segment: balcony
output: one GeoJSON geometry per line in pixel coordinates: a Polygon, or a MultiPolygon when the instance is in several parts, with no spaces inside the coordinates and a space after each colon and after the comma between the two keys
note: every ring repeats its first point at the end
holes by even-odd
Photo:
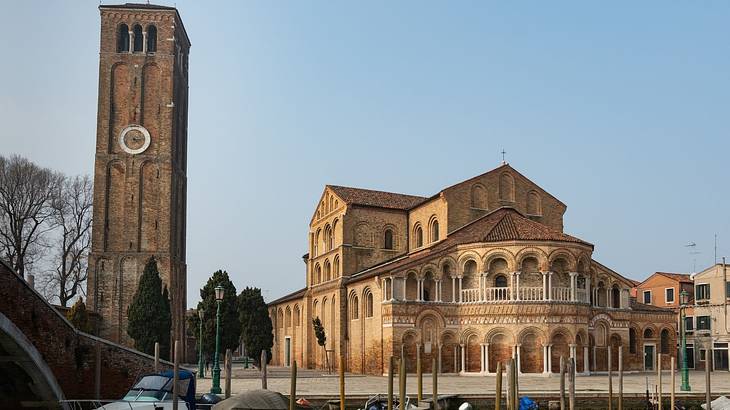
{"type": "Polygon", "coordinates": [[[506,302],[516,301],[529,302],[558,302],[589,303],[586,290],[580,289],[576,294],[576,300],[571,295],[571,288],[567,287],[553,287],[551,293],[545,296],[544,287],[520,287],[516,288],[504,287],[486,287],[482,288],[476,288],[462,289],[460,303],[506,302]],[[513,289],[518,290],[515,293],[513,289]]]}

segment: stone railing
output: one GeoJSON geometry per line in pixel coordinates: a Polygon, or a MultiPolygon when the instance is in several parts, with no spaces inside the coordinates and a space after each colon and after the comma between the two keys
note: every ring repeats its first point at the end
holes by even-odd
{"type": "Polygon", "coordinates": [[[505,287],[486,287],[485,290],[485,299],[488,301],[509,301],[511,297],[510,293],[510,289],[505,287]]]}
{"type": "Polygon", "coordinates": [[[462,289],[462,302],[479,302],[480,300],[480,289],[478,288],[473,288],[471,289],[462,289]]]}
{"type": "Polygon", "coordinates": [[[520,300],[526,301],[540,301],[544,300],[543,295],[543,287],[519,287],[520,300]]]}
{"type": "Polygon", "coordinates": [[[571,288],[569,287],[553,287],[552,290],[552,300],[557,301],[571,301],[571,288]]]}
{"type": "Polygon", "coordinates": [[[583,289],[577,289],[576,292],[576,298],[578,302],[590,303],[589,302],[588,297],[588,293],[583,289]]]}

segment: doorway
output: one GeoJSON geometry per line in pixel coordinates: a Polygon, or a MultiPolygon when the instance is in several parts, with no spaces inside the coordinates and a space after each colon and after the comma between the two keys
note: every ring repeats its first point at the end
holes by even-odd
{"type": "Polygon", "coordinates": [[[644,371],[654,371],[655,349],[655,344],[644,344],[644,371]]]}
{"type": "Polygon", "coordinates": [[[730,370],[729,364],[728,343],[714,343],[713,356],[713,364],[714,370],[730,370]]]}
{"type": "Polygon", "coordinates": [[[287,368],[288,367],[290,366],[291,358],[291,337],[285,337],[285,360],[284,364],[287,368]]]}

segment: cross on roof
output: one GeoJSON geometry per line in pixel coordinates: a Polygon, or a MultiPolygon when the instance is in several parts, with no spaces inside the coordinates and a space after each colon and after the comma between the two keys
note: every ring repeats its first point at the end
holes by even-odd
{"type": "Polygon", "coordinates": [[[506,164],[505,156],[506,152],[503,148],[501,152],[502,156],[502,164],[506,164]]]}

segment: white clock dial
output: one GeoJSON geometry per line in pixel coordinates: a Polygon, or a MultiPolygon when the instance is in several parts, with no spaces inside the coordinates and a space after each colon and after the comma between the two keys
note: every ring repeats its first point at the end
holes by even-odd
{"type": "Polygon", "coordinates": [[[122,149],[126,152],[133,155],[142,153],[150,146],[151,139],[149,131],[144,127],[140,125],[129,125],[120,132],[119,139],[119,143],[122,149]]]}

